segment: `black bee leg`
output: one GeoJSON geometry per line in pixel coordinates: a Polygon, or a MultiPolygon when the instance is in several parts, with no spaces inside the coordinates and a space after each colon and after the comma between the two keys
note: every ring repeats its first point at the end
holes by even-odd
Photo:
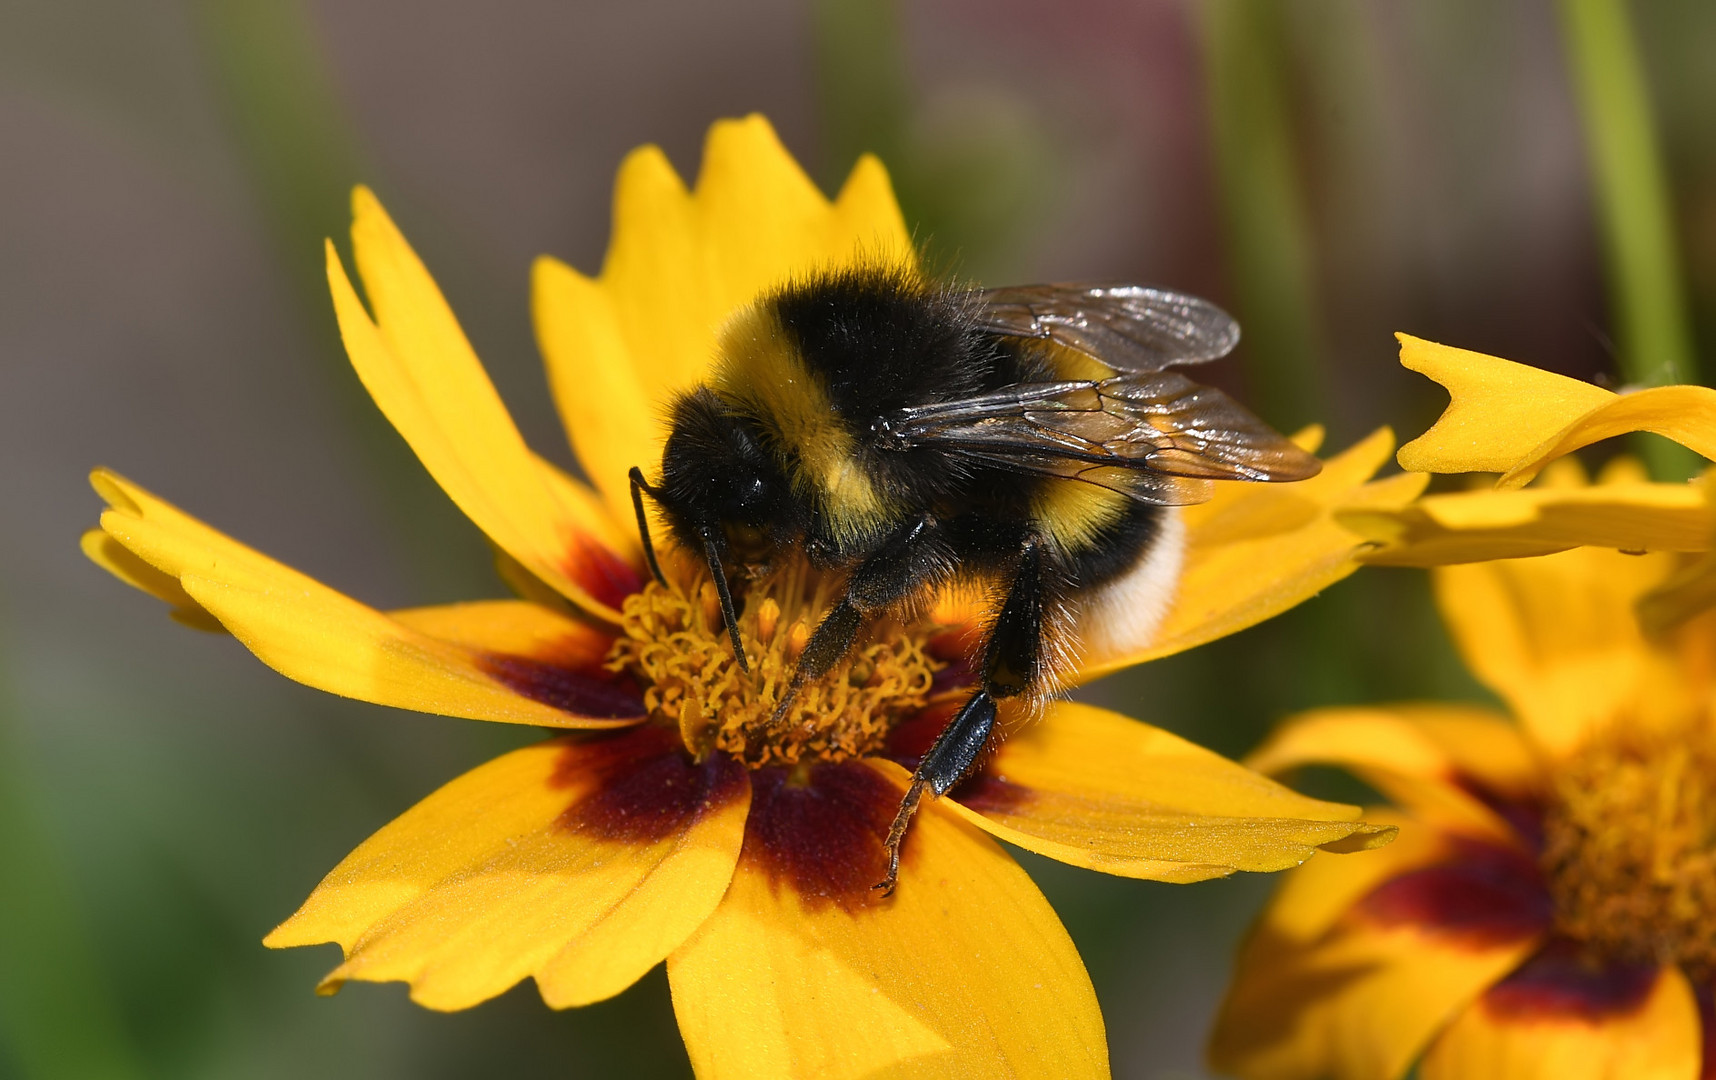
{"type": "Polygon", "coordinates": [[[865,620],[940,578],[951,564],[934,517],[926,512],[897,529],[880,548],[853,571],[844,597],[825,616],[810,637],[772,717],[772,724],[781,724],[798,689],[808,680],[825,675],[846,655],[865,620]]]}
{"type": "Polygon", "coordinates": [[[897,882],[902,844],[926,787],[937,798],[947,793],[965,777],[982,756],[993,730],[999,700],[1035,690],[1041,682],[1043,632],[1046,595],[1040,547],[1034,542],[1026,546],[1003,608],[988,636],[984,650],[982,684],[939,735],[917,767],[885,842],[888,864],[886,877],[873,887],[890,896],[897,882]]]}
{"type": "Polygon", "coordinates": [[[886,877],[872,887],[886,896],[891,895],[897,882],[901,850],[905,836],[926,787],[938,798],[959,782],[977,761],[988,742],[997,713],[997,701],[987,692],[979,689],[967,702],[943,730],[920,763],[891,825],[885,843],[888,861],[886,877]]]}

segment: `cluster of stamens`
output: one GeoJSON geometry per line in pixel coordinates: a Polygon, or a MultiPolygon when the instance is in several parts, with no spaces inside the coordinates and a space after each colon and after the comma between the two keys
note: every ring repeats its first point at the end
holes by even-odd
{"type": "Polygon", "coordinates": [[[1716,974],[1716,735],[1703,726],[1670,734],[1629,732],[1621,728],[1591,741],[1560,768],[1546,817],[1542,861],[1554,901],[1558,928],[1611,959],[1628,962],[1678,964],[1696,977],[1716,974]]]}
{"type": "Polygon", "coordinates": [[[622,633],[606,656],[606,667],[638,678],[652,719],[677,726],[688,749],[700,757],[721,751],[753,768],[845,759],[878,751],[891,727],[926,704],[939,663],[924,648],[933,628],[884,616],[865,626],[856,645],[823,676],[792,686],[797,664],[819,620],[838,598],[837,581],[810,568],[801,560],[785,560],[782,566],[755,579],[736,593],[739,632],[748,660],[748,671],[739,665],[727,633],[716,588],[706,576],[687,575],[688,587],[665,587],[653,581],[623,604],[622,633]]]}

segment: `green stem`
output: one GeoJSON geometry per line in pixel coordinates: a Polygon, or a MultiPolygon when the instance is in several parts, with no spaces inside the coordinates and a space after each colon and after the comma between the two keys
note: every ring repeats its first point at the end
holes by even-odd
{"type": "Polygon", "coordinates": [[[1212,0],[1204,5],[1204,52],[1217,173],[1233,289],[1245,335],[1246,375],[1252,389],[1252,406],[1268,420],[1287,428],[1327,418],[1321,340],[1317,326],[1311,231],[1295,170],[1282,49],[1281,12],[1271,0],[1212,0]]]}
{"type": "MultiPolygon", "coordinates": [[[[1623,0],[1560,0],[1560,16],[1572,78],[1583,119],[1591,171],[1596,190],[1621,373],[1626,382],[1639,387],[1695,382],[1697,370],[1667,188],[1636,39],[1623,0]]],[[[1691,474],[1696,458],[1684,448],[1652,437],[1640,447],[1657,477],[1680,479],[1691,474]]]]}

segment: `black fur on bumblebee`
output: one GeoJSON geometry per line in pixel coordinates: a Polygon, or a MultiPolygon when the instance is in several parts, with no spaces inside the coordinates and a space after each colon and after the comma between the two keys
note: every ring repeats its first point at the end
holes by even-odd
{"type": "Polygon", "coordinates": [[[1213,480],[1292,481],[1313,476],[1321,464],[1218,390],[1200,385],[1171,369],[1224,356],[1238,342],[1238,326],[1220,309],[1193,296],[1132,285],[1054,284],[979,291],[937,284],[904,269],[861,267],[807,277],[764,297],[727,324],[711,379],[674,401],[658,483],[631,470],[633,498],[650,570],[663,585],[641,495],[651,495],[677,543],[706,563],[740,668],[746,664],[728,572],[753,578],[786,556],[842,578],[840,595],[810,634],[774,715],[778,722],[802,684],[833,669],[872,620],[909,609],[954,582],[979,582],[995,597],[974,665],[978,686],[919,762],[887,840],[888,870],[878,889],[893,890],[903,839],[925,788],[939,798],[970,772],[992,740],[1000,702],[1040,703],[1056,689],[1056,673],[1080,644],[1079,612],[1090,611],[1169,539],[1172,507],[1206,500],[1213,480]]]}

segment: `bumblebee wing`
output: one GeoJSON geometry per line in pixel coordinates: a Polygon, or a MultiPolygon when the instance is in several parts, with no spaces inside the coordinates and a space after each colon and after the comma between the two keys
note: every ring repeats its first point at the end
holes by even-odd
{"type": "Polygon", "coordinates": [[[985,451],[962,451],[960,456],[1015,471],[1080,481],[1111,490],[1138,502],[1162,506],[1191,505],[1208,501],[1213,496],[1210,480],[1164,474],[1145,469],[1090,464],[1072,459],[985,451]]]}
{"type": "Polygon", "coordinates": [[[1050,341],[1088,355],[1121,373],[1149,374],[1177,364],[1201,363],[1230,353],[1240,339],[1239,325],[1225,312],[1205,300],[1179,292],[1125,284],[1063,283],[998,288],[977,294],[977,329],[1000,336],[1050,341]]]}
{"type": "Polygon", "coordinates": [[[1209,498],[1207,480],[1287,481],[1305,479],[1318,473],[1322,463],[1269,427],[1221,391],[1196,383],[1175,372],[1161,371],[1096,381],[1077,380],[1022,384],[977,396],[905,409],[887,418],[882,428],[894,449],[934,447],[955,456],[1039,474],[1061,476],[1101,485],[1146,503],[1180,504],[1209,498]]]}

